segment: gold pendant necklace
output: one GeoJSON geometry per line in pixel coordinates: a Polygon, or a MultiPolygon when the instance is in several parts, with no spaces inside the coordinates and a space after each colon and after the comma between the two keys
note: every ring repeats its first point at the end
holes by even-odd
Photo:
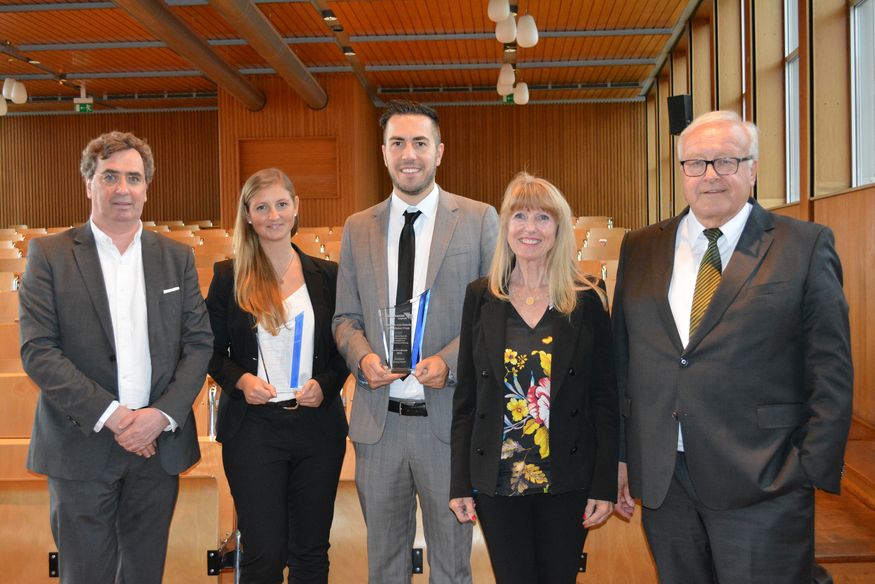
{"type": "Polygon", "coordinates": [[[525,303],[528,305],[533,305],[535,300],[532,296],[527,296],[525,300],[525,303]]]}

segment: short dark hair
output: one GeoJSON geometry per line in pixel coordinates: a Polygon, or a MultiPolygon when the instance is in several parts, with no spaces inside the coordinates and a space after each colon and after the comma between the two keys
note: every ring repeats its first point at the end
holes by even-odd
{"type": "Polygon", "coordinates": [[[437,143],[440,143],[441,139],[439,115],[436,110],[420,103],[409,100],[393,100],[388,102],[380,118],[379,123],[383,131],[383,140],[385,143],[385,133],[388,122],[393,116],[400,115],[424,115],[432,120],[437,143]]]}
{"type": "Polygon", "coordinates": [[[142,156],[146,183],[151,183],[155,169],[153,156],[149,145],[143,140],[130,133],[125,133],[117,131],[113,131],[104,134],[92,140],[83,150],[80,165],[80,172],[85,180],[90,180],[96,172],[98,156],[101,160],[106,160],[117,152],[132,149],[136,150],[142,156]]]}

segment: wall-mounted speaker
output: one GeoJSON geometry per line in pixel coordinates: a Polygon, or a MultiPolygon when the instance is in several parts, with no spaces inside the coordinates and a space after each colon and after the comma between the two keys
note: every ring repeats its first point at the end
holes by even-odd
{"type": "Polygon", "coordinates": [[[691,95],[683,95],[669,96],[667,99],[669,123],[669,130],[671,135],[678,135],[693,121],[692,104],[692,100],[691,95]]]}

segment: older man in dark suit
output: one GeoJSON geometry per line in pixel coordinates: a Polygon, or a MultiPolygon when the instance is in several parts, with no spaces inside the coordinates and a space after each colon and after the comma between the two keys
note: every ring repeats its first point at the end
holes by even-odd
{"type": "Polygon", "coordinates": [[[620,512],[629,515],[634,507],[633,496],[642,499],[644,528],[663,583],[799,584],[813,580],[814,488],[839,491],[844,449],[850,422],[853,383],[847,305],[842,291],[841,268],[831,231],[824,226],[770,214],[750,198],[758,164],[757,128],[730,112],[713,112],[696,119],[679,137],[678,148],[688,209],[675,218],[629,234],[623,243],[613,312],[619,393],[625,425],[625,463],[620,468],[620,512]]]}
{"type": "Polygon", "coordinates": [[[112,132],[95,139],[84,150],[80,167],[92,208],[90,221],[83,226],[31,241],[26,272],[20,290],[21,354],[25,370],[41,389],[27,462],[29,470],[48,475],[52,530],[59,552],[61,582],[65,584],[141,583],[158,584],[162,579],[169,527],[178,491],[178,475],[199,460],[199,449],[191,406],[202,385],[212,349],[212,336],[190,248],[144,230],[140,218],[154,167],[150,146],[131,134],[112,132]]]}

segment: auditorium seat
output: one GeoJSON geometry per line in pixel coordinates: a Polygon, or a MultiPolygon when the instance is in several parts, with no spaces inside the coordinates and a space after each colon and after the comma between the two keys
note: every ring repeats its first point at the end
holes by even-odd
{"type": "Polygon", "coordinates": [[[598,260],[594,259],[588,259],[586,260],[582,260],[578,262],[580,268],[583,273],[594,276],[598,278],[602,278],[602,262],[598,260]]]}
{"type": "Polygon", "coordinates": [[[211,266],[209,267],[201,267],[197,268],[199,284],[200,288],[208,288],[211,282],[213,275],[213,267],[211,266]]]}
{"type": "Polygon", "coordinates": [[[15,273],[9,272],[0,272],[0,291],[7,292],[17,290],[18,286],[18,278],[15,273]]]}
{"type": "Polygon", "coordinates": [[[23,257],[19,249],[13,247],[12,249],[6,248],[0,248],[0,259],[14,258],[18,258],[23,257]]]}
{"type": "Polygon", "coordinates": [[[207,228],[212,228],[214,224],[212,220],[196,220],[192,221],[188,221],[184,224],[189,225],[197,226],[202,229],[207,228]]]}
{"type": "Polygon", "coordinates": [[[165,234],[170,231],[169,227],[165,225],[153,225],[149,226],[144,224],[144,229],[151,231],[160,233],[165,234]]]}
{"type": "Polygon", "coordinates": [[[155,223],[159,226],[163,225],[167,226],[176,225],[184,225],[185,223],[181,220],[156,220],[155,223]]]}
{"type": "Polygon", "coordinates": [[[19,304],[17,291],[2,291],[0,294],[0,322],[14,322],[18,320],[18,310],[19,304]]]}
{"type": "Polygon", "coordinates": [[[331,261],[340,262],[341,240],[327,240],[322,243],[321,252],[331,260],[331,261]]]}
{"type": "Polygon", "coordinates": [[[199,231],[200,227],[195,224],[188,224],[182,225],[170,224],[168,226],[171,231],[199,231]]]}
{"type": "Polygon", "coordinates": [[[72,227],[68,226],[63,226],[59,227],[51,227],[47,228],[47,233],[50,234],[54,234],[63,232],[68,230],[72,227]]]}
{"type": "Polygon", "coordinates": [[[227,259],[226,254],[217,254],[209,253],[207,254],[195,254],[195,266],[198,268],[212,268],[215,263],[227,259]]]}
{"type": "Polygon", "coordinates": [[[583,247],[578,251],[577,258],[579,260],[597,260],[601,261],[618,259],[619,255],[619,243],[615,246],[587,246],[583,247]]]}
{"type": "Polygon", "coordinates": [[[600,239],[622,239],[629,230],[624,228],[591,227],[588,230],[587,240],[592,241],[596,241],[600,239]]]}
{"type": "Polygon", "coordinates": [[[0,240],[5,241],[20,241],[24,239],[24,236],[17,232],[13,231],[11,232],[4,232],[0,233],[0,240]]]}
{"type": "Polygon", "coordinates": [[[11,272],[17,274],[23,274],[26,266],[26,258],[0,258],[0,272],[11,272]]]}

